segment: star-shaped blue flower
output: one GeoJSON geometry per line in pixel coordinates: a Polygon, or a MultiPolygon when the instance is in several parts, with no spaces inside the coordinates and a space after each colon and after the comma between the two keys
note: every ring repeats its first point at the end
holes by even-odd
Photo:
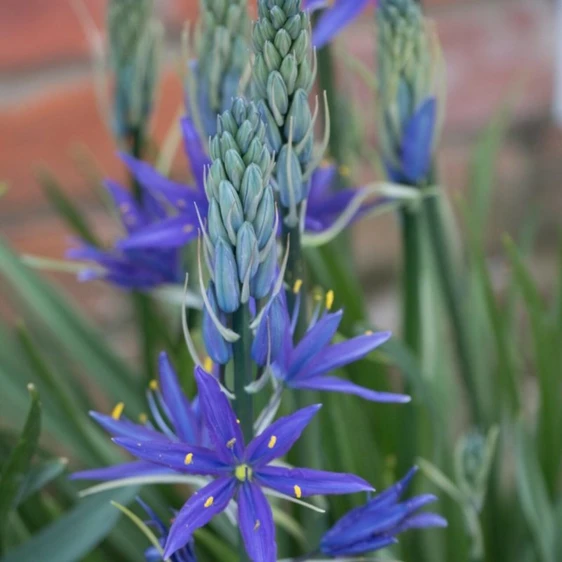
{"type": "MultiPolygon", "coordinates": [[[[190,403],[180,385],[179,380],[166,353],[161,353],[159,359],[159,382],[152,381],[147,392],[148,403],[153,422],[149,421],[148,416],[142,415],[139,423],[135,423],[123,415],[125,405],[119,402],[110,416],[96,412],[89,412],[93,419],[113,437],[163,443],[206,444],[197,399],[190,403]]],[[[105,481],[146,476],[154,476],[173,473],[170,469],[160,465],[142,461],[135,461],[99,469],[89,470],[73,473],[71,479],[101,480],[105,481]]]]}
{"type": "Polygon", "coordinates": [[[328,43],[348,25],[358,17],[369,4],[375,4],[375,0],[303,0],[303,8],[311,11],[315,11],[323,8],[327,8],[318,19],[313,30],[313,45],[319,49],[328,43]]]}
{"type": "MultiPolygon", "coordinates": [[[[145,522],[148,526],[153,528],[159,532],[159,541],[161,548],[164,548],[169,532],[168,526],[154,513],[155,512],[138,497],[137,501],[141,506],[150,518],[150,520],[145,522]]],[[[194,541],[190,541],[186,546],[176,552],[169,559],[170,562],[197,562],[194,550],[194,541]]],[[[161,562],[163,559],[159,551],[155,546],[150,546],[144,553],[146,562],[161,562]]]]}
{"type": "MultiPolygon", "coordinates": [[[[155,250],[144,248],[124,249],[118,241],[113,247],[103,249],[87,244],[69,250],[66,256],[72,259],[94,262],[95,266],[83,269],[78,276],[80,280],[104,279],[123,288],[138,289],[148,289],[159,285],[180,282],[182,275],[179,252],[173,249],[155,250]]],[[[123,227],[129,238],[133,238],[139,233],[166,218],[166,210],[160,202],[150,194],[146,194],[141,205],[136,201],[130,193],[114,182],[107,180],[106,187],[120,215],[123,227]]]]}
{"type": "Polygon", "coordinates": [[[446,527],[448,522],[442,517],[433,513],[417,513],[422,507],[437,500],[435,496],[427,494],[417,496],[405,501],[401,500],[410,482],[417,470],[415,467],[400,481],[362,506],[352,510],[339,520],[322,538],[320,548],[322,553],[334,557],[353,556],[367,553],[381,549],[397,542],[396,535],[409,529],[433,527],[446,527]]]}
{"type": "Polygon", "coordinates": [[[141,438],[117,438],[113,440],[145,462],[186,474],[212,476],[214,480],[194,494],[179,511],[171,527],[166,544],[164,558],[169,557],[189,542],[195,530],[205,525],[216,515],[225,510],[231,500],[237,497],[239,525],[248,555],[255,562],[277,562],[277,552],[272,511],[262,489],[266,487],[297,499],[317,494],[342,494],[372,490],[368,483],[354,475],[299,468],[292,469],[270,464],[276,459],[286,454],[319,409],[321,405],[310,406],[273,423],[246,446],[239,424],[228,400],[213,377],[200,368],[196,368],[195,375],[197,381],[201,411],[213,448],[200,447],[181,442],[141,438]]]}
{"type": "MultiPolygon", "coordinates": [[[[298,311],[296,307],[291,320],[286,309],[286,297],[280,292],[275,307],[276,322],[270,322],[271,338],[282,337],[283,341],[272,368],[275,377],[286,386],[293,389],[330,391],[356,395],[371,401],[393,403],[405,403],[410,401],[410,397],[405,395],[376,391],[362,387],[348,380],[326,374],[361,359],[392,337],[390,332],[367,333],[335,344],[331,344],[343,317],[343,309],[333,313],[329,312],[333,301],[333,292],[328,292],[326,299],[326,306],[323,313],[313,318],[306,333],[300,341],[294,342],[294,333],[298,311]]],[[[264,344],[257,336],[253,352],[255,356],[264,344]]]]}

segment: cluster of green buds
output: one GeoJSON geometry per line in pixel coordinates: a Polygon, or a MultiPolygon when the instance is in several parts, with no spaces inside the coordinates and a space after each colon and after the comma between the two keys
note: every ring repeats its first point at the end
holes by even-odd
{"type": "Polygon", "coordinates": [[[378,76],[379,138],[384,162],[392,179],[407,184],[418,185],[426,181],[430,166],[435,139],[437,115],[436,91],[441,74],[438,43],[423,14],[420,4],[415,0],[381,0],[377,12],[378,44],[378,76]]]}
{"type": "Polygon", "coordinates": [[[198,59],[195,70],[196,82],[196,107],[191,107],[192,112],[197,111],[205,133],[210,136],[216,133],[217,115],[230,108],[233,98],[240,94],[241,80],[249,61],[249,51],[248,38],[249,22],[246,0],[202,0],[200,26],[197,44],[197,53],[198,59]]]}
{"type": "Polygon", "coordinates": [[[276,277],[277,259],[276,237],[278,226],[274,195],[270,182],[274,164],[272,155],[265,141],[265,126],[255,105],[240,98],[233,100],[231,108],[218,117],[218,132],[210,141],[210,156],[213,161],[208,174],[205,187],[209,204],[207,230],[204,234],[205,242],[205,255],[211,279],[206,296],[207,320],[215,322],[215,328],[206,321],[206,347],[215,362],[224,363],[229,358],[228,345],[221,346],[214,328],[221,330],[216,320],[222,321],[223,315],[234,313],[252,297],[257,300],[265,298],[271,291],[276,277]]]}
{"type": "Polygon", "coordinates": [[[128,139],[133,135],[142,135],[148,123],[152,111],[159,71],[159,58],[162,39],[162,26],[153,18],[153,0],[111,0],[108,5],[107,18],[109,60],[115,81],[113,99],[113,126],[116,136],[121,139],[128,139]]]}
{"type": "Polygon", "coordinates": [[[253,42],[256,55],[253,71],[254,96],[267,129],[268,146],[277,156],[277,164],[275,172],[276,185],[286,224],[293,228],[298,222],[297,207],[307,196],[310,176],[316,164],[313,157],[314,136],[313,131],[315,118],[312,114],[308,100],[315,76],[310,39],[310,23],[308,14],[301,9],[301,0],[258,0],[259,18],[253,30],[253,42]]]}

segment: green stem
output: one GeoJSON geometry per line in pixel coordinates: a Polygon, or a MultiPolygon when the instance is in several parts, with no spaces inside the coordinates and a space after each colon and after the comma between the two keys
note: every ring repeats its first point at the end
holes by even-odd
{"type": "Polygon", "coordinates": [[[253,436],[253,396],[245,391],[245,387],[253,381],[253,367],[250,354],[252,338],[249,327],[251,319],[249,310],[247,306],[241,306],[233,315],[233,330],[241,336],[239,340],[233,344],[234,384],[234,392],[236,396],[234,406],[246,443],[249,443],[253,436]]]}
{"type": "Polygon", "coordinates": [[[474,375],[469,336],[467,329],[466,318],[462,306],[463,298],[454,273],[454,265],[447,240],[445,228],[439,206],[438,196],[426,197],[424,203],[432,249],[434,255],[447,309],[453,330],[453,338],[456,349],[460,371],[468,396],[474,421],[478,423],[482,422],[482,412],[479,404],[477,390],[474,375]]]}
{"type": "MultiPolygon", "coordinates": [[[[154,310],[149,296],[138,292],[133,292],[132,297],[138,324],[139,343],[145,374],[146,380],[154,379],[155,373],[154,359],[157,352],[158,331],[155,320],[154,310]]],[[[143,156],[144,144],[144,133],[140,127],[131,131],[129,142],[131,155],[140,160],[143,156]]],[[[142,202],[142,189],[139,183],[134,176],[130,176],[131,185],[135,199],[140,203],[142,202]]]]}
{"type": "MultiPolygon", "coordinates": [[[[332,47],[328,44],[317,52],[318,69],[318,81],[320,92],[326,92],[328,100],[329,107],[333,109],[337,104],[337,98],[336,77],[334,68],[332,47]]],[[[330,133],[329,150],[331,157],[340,165],[345,163],[346,152],[345,141],[345,135],[340,134],[341,119],[338,117],[340,112],[332,112],[331,129],[330,133]]]]}
{"type": "Polygon", "coordinates": [[[419,358],[421,354],[421,314],[420,281],[421,265],[420,242],[421,238],[420,217],[418,212],[405,209],[401,212],[402,227],[403,265],[403,339],[414,355],[419,358]]]}
{"type": "MultiPolygon", "coordinates": [[[[233,344],[234,390],[236,396],[234,407],[246,443],[250,442],[253,436],[253,426],[254,420],[252,395],[245,391],[245,387],[253,381],[253,369],[250,352],[252,339],[249,325],[251,319],[249,310],[247,306],[241,306],[233,315],[233,329],[240,335],[240,339],[233,344]]],[[[250,562],[241,535],[239,535],[239,562],[250,562]]]]}

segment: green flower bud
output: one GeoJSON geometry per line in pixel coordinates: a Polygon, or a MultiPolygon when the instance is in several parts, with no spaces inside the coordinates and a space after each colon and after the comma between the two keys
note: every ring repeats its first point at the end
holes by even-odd
{"type": "Polygon", "coordinates": [[[269,76],[267,87],[267,95],[268,105],[278,127],[282,126],[285,120],[285,116],[288,110],[289,100],[287,89],[282,76],[279,72],[272,72],[269,76]]]}
{"type": "Polygon", "coordinates": [[[246,278],[250,279],[256,274],[259,264],[259,254],[256,236],[252,224],[248,222],[244,222],[238,233],[236,247],[236,256],[239,280],[242,284],[246,278]]]}
{"type": "Polygon", "coordinates": [[[257,211],[261,200],[264,189],[263,175],[258,165],[252,163],[246,170],[242,182],[240,192],[245,216],[246,220],[253,221],[255,220],[257,211]]]}
{"type": "Polygon", "coordinates": [[[236,190],[239,190],[246,168],[245,164],[240,155],[236,150],[231,149],[226,152],[224,160],[227,174],[230,181],[236,190]]]}
{"type": "Polygon", "coordinates": [[[215,247],[215,256],[214,273],[216,288],[216,295],[219,308],[226,313],[233,313],[240,307],[240,286],[238,280],[238,275],[237,266],[234,254],[230,245],[220,238],[215,247]]]}

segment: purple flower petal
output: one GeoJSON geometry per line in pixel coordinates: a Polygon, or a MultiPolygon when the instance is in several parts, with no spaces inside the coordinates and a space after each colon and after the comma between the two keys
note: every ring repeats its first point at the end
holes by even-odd
{"type": "Polygon", "coordinates": [[[352,338],[337,344],[332,345],[319,352],[312,360],[308,362],[302,372],[295,376],[299,378],[315,377],[359,360],[384,343],[391,337],[391,332],[380,332],[352,338]]]}
{"type": "Polygon", "coordinates": [[[437,527],[444,528],[448,526],[448,521],[438,514],[430,513],[421,513],[412,516],[399,526],[399,532],[401,532],[412,529],[418,529],[432,527],[437,527]]]}
{"type": "Polygon", "coordinates": [[[406,395],[374,391],[355,384],[347,380],[331,376],[318,376],[301,379],[297,379],[289,381],[289,386],[300,389],[311,390],[320,390],[345,393],[355,395],[374,402],[389,403],[407,403],[411,401],[410,397],[406,395]]]}
{"type": "Polygon", "coordinates": [[[325,346],[329,343],[335,334],[342,318],[343,312],[339,311],[335,313],[325,314],[305,335],[295,348],[290,359],[290,369],[288,377],[289,379],[298,374],[308,361],[312,358],[325,346]]]}
{"type": "Polygon", "coordinates": [[[313,31],[313,46],[320,48],[330,41],[347,25],[361,14],[371,0],[335,0],[334,5],[323,13],[316,24],[313,31]]]}
{"type": "Polygon", "coordinates": [[[146,162],[136,159],[125,153],[121,153],[120,156],[131,172],[142,186],[150,191],[154,194],[160,194],[166,198],[173,206],[179,209],[186,209],[194,202],[203,207],[206,203],[206,196],[192,186],[184,185],[173,181],[162,175],[146,162]]]}
{"type": "Polygon", "coordinates": [[[172,366],[166,353],[162,352],[159,357],[159,370],[162,394],[178,437],[183,441],[187,443],[194,444],[198,443],[197,426],[197,421],[193,413],[189,402],[180,386],[177,375],[172,366]]]}
{"type": "Polygon", "coordinates": [[[132,195],[115,182],[110,180],[106,180],[105,185],[113,200],[114,204],[120,215],[122,223],[128,232],[134,232],[140,228],[144,227],[148,223],[148,219],[141,209],[132,195]]]}
{"type": "Polygon", "coordinates": [[[352,474],[328,472],[324,471],[300,468],[296,469],[291,469],[275,466],[266,466],[255,471],[255,479],[259,484],[273,489],[287,495],[299,498],[320,494],[345,494],[364,491],[373,491],[373,487],[366,481],[352,474]]]}
{"type": "Polygon", "coordinates": [[[205,167],[210,166],[211,162],[204,149],[202,141],[193,121],[190,117],[183,117],[181,121],[184,143],[184,149],[189,160],[192,172],[196,181],[197,187],[204,194],[204,183],[205,167]]]}
{"type": "Polygon", "coordinates": [[[180,215],[168,218],[138,231],[126,238],[118,241],[117,247],[123,250],[144,249],[179,248],[189,243],[198,236],[198,228],[186,213],[180,215]]]}
{"type": "Polygon", "coordinates": [[[242,536],[248,554],[253,562],[277,562],[277,546],[275,536],[275,527],[271,509],[267,500],[259,486],[247,482],[241,487],[239,495],[239,523],[242,536]]]}
{"type": "Polygon", "coordinates": [[[431,157],[436,120],[437,104],[435,98],[428,98],[420,107],[416,112],[409,120],[404,128],[402,146],[402,161],[403,173],[407,180],[415,184],[421,180],[427,175],[431,162],[431,157]]]}
{"type": "Polygon", "coordinates": [[[337,172],[337,169],[335,165],[328,165],[326,166],[321,166],[315,170],[312,176],[309,191],[309,196],[307,202],[307,211],[309,206],[313,206],[317,203],[321,203],[323,200],[329,193],[337,172]]]}
{"type": "Polygon", "coordinates": [[[137,477],[167,474],[173,474],[173,471],[163,466],[144,461],[136,461],[134,462],[124,463],[113,466],[98,469],[94,469],[76,472],[70,475],[70,479],[75,480],[95,480],[106,481],[137,477]]]}
{"type": "Polygon", "coordinates": [[[203,419],[208,430],[217,452],[223,461],[230,464],[243,458],[244,448],[244,441],[240,426],[229,402],[216,380],[198,366],[195,370],[195,376],[199,391],[199,398],[203,419]]]}
{"type": "Polygon", "coordinates": [[[352,556],[376,551],[398,543],[398,540],[394,537],[383,536],[381,537],[378,536],[369,540],[357,543],[346,544],[339,548],[335,547],[331,547],[327,544],[321,544],[321,550],[322,552],[333,557],[352,556]]]}
{"type": "Polygon", "coordinates": [[[246,451],[246,458],[254,467],[261,466],[270,462],[274,459],[285,455],[299,438],[304,430],[321,407],[321,405],[317,404],[302,409],[288,416],[279,419],[268,427],[249,444],[246,451]]]}
{"type": "Polygon", "coordinates": [[[156,464],[165,466],[176,471],[191,474],[220,476],[231,470],[231,466],[221,461],[218,455],[212,450],[183,443],[161,442],[144,442],[123,438],[115,438],[114,442],[127,450],[140,459],[156,464]]]}
{"type": "Polygon", "coordinates": [[[192,537],[194,531],[205,525],[216,515],[223,511],[233,497],[237,484],[235,479],[228,477],[223,477],[212,482],[194,494],[184,505],[177,515],[171,527],[165,546],[164,559],[168,559],[179,549],[186,545],[192,537]]]}
{"type": "Polygon", "coordinates": [[[136,424],[125,418],[115,419],[111,416],[105,415],[97,412],[91,411],[90,416],[110,434],[114,437],[121,437],[139,440],[158,441],[170,441],[166,436],[148,427],[138,424],[136,424]]]}

